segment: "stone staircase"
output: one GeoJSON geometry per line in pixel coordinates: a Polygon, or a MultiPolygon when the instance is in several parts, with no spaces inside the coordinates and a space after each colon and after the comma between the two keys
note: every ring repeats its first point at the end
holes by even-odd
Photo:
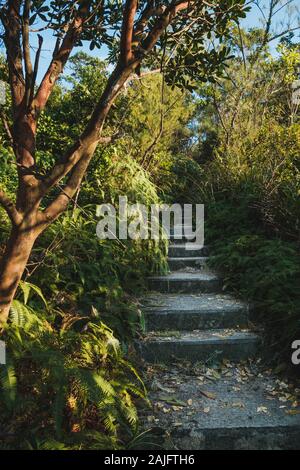
{"type": "Polygon", "coordinates": [[[167,362],[176,359],[186,359],[192,361],[207,361],[214,354],[220,360],[224,357],[231,360],[245,359],[256,354],[260,341],[259,337],[254,333],[248,330],[248,306],[222,293],[222,283],[219,277],[207,268],[208,251],[206,247],[195,247],[191,250],[186,250],[186,240],[173,238],[172,243],[169,247],[169,264],[171,271],[168,275],[151,277],[149,281],[150,294],[144,300],[144,312],[148,334],[146,339],[142,346],[142,354],[147,361],[156,362],[167,362]]]}
{"type": "Polygon", "coordinates": [[[265,449],[300,448],[300,415],[295,408],[295,400],[289,414],[275,392],[268,397],[267,393],[278,388],[276,379],[258,369],[255,360],[261,346],[261,338],[249,328],[248,305],[222,293],[222,280],[207,268],[208,251],[206,247],[194,246],[192,250],[186,250],[186,238],[177,239],[175,228],[169,250],[169,265],[171,272],[164,276],[156,276],[149,279],[149,293],[142,301],[146,327],[146,336],[140,344],[141,355],[153,372],[157,366],[157,375],[152,379],[160,385],[149,392],[155,407],[151,416],[156,425],[167,429],[165,447],[183,449],[238,449],[242,448],[265,449]],[[215,380],[205,374],[211,370],[207,364],[230,364],[231,375],[215,380]],[[246,380],[239,374],[240,367],[232,364],[247,364],[246,380]],[[201,380],[196,375],[197,364],[201,364],[201,380]],[[172,407],[172,392],[177,395],[175,401],[172,407]],[[161,396],[167,389],[169,400],[161,396]],[[193,373],[189,374],[186,369],[192,367],[193,373]],[[197,389],[205,385],[205,392],[197,389]]]}

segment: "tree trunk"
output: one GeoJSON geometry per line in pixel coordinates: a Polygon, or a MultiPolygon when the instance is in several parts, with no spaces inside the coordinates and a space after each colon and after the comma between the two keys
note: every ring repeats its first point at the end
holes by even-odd
{"type": "Polygon", "coordinates": [[[20,280],[23,274],[32,249],[35,241],[38,235],[36,228],[13,227],[0,265],[0,325],[5,324],[8,318],[10,307],[17,289],[20,280]]]}

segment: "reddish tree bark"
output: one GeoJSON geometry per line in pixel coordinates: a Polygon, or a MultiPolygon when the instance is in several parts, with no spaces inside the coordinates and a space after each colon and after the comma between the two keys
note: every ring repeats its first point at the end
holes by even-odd
{"type": "Polygon", "coordinates": [[[36,239],[39,234],[38,230],[34,230],[29,226],[27,229],[28,222],[28,218],[26,222],[19,227],[15,227],[12,229],[0,267],[0,324],[6,323],[9,313],[10,307],[20,280],[24,271],[36,239]]]}

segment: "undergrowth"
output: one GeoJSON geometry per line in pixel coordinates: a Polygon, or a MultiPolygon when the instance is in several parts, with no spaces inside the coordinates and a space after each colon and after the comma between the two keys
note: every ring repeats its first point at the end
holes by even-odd
{"type": "MultiPolygon", "coordinates": [[[[205,203],[205,243],[210,246],[210,265],[222,274],[224,281],[224,291],[233,293],[249,302],[252,307],[252,320],[256,323],[264,326],[265,338],[264,351],[276,364],[286,362],[286,368],[291,366],[292,342],[300,338],[300,207],[299,203],[300,187],[300,123],[277,122],[272,114],[266,112],[262,120],[247,133],[238,124],[233,129],[234,137],[231,142],[226,139],[221,127],[217,129],[218,139],[213,141],[212,154],[209,160],[199,159],[198,183],[193,194],[193,203],[205,203]]],[[[221,105],[227,107],[225,98],[221,105]]],[[[247,95],[246,99],[251,100],[251,95],[247,95]]],[[[212,117],[207,119],[212,124],[212,117]]],[[[250,116],[254,120],[255,114],[250,116]]]]}

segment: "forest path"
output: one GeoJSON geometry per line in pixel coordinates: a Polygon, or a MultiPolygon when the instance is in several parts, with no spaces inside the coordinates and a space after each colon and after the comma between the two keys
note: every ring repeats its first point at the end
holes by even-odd
{"type": "Polygon", "coordinates": [[[165,448],[190,450],[205,449],[300,449],[300,391],[273,375],[271,371],[262,366],[259,354],[261,338],[249,328],[249,310],[248,305],[222,293],[222,280],[207,268],[208,250],[204,247],[194,246],[192,251],[187,249],[185,237],[177,237],[177,233],[181,233],[181,227],[174,227],[169,252],[169,265],[172,271],[165,276],[156,276],[149,279],[150,292],[143,300],[143,310],[145,317],[147,334],[140,346],[142,356],[146,362],[148,388],[153,409],[144,416],[148,427],[152,426],[163,434],[165,448]]]}

